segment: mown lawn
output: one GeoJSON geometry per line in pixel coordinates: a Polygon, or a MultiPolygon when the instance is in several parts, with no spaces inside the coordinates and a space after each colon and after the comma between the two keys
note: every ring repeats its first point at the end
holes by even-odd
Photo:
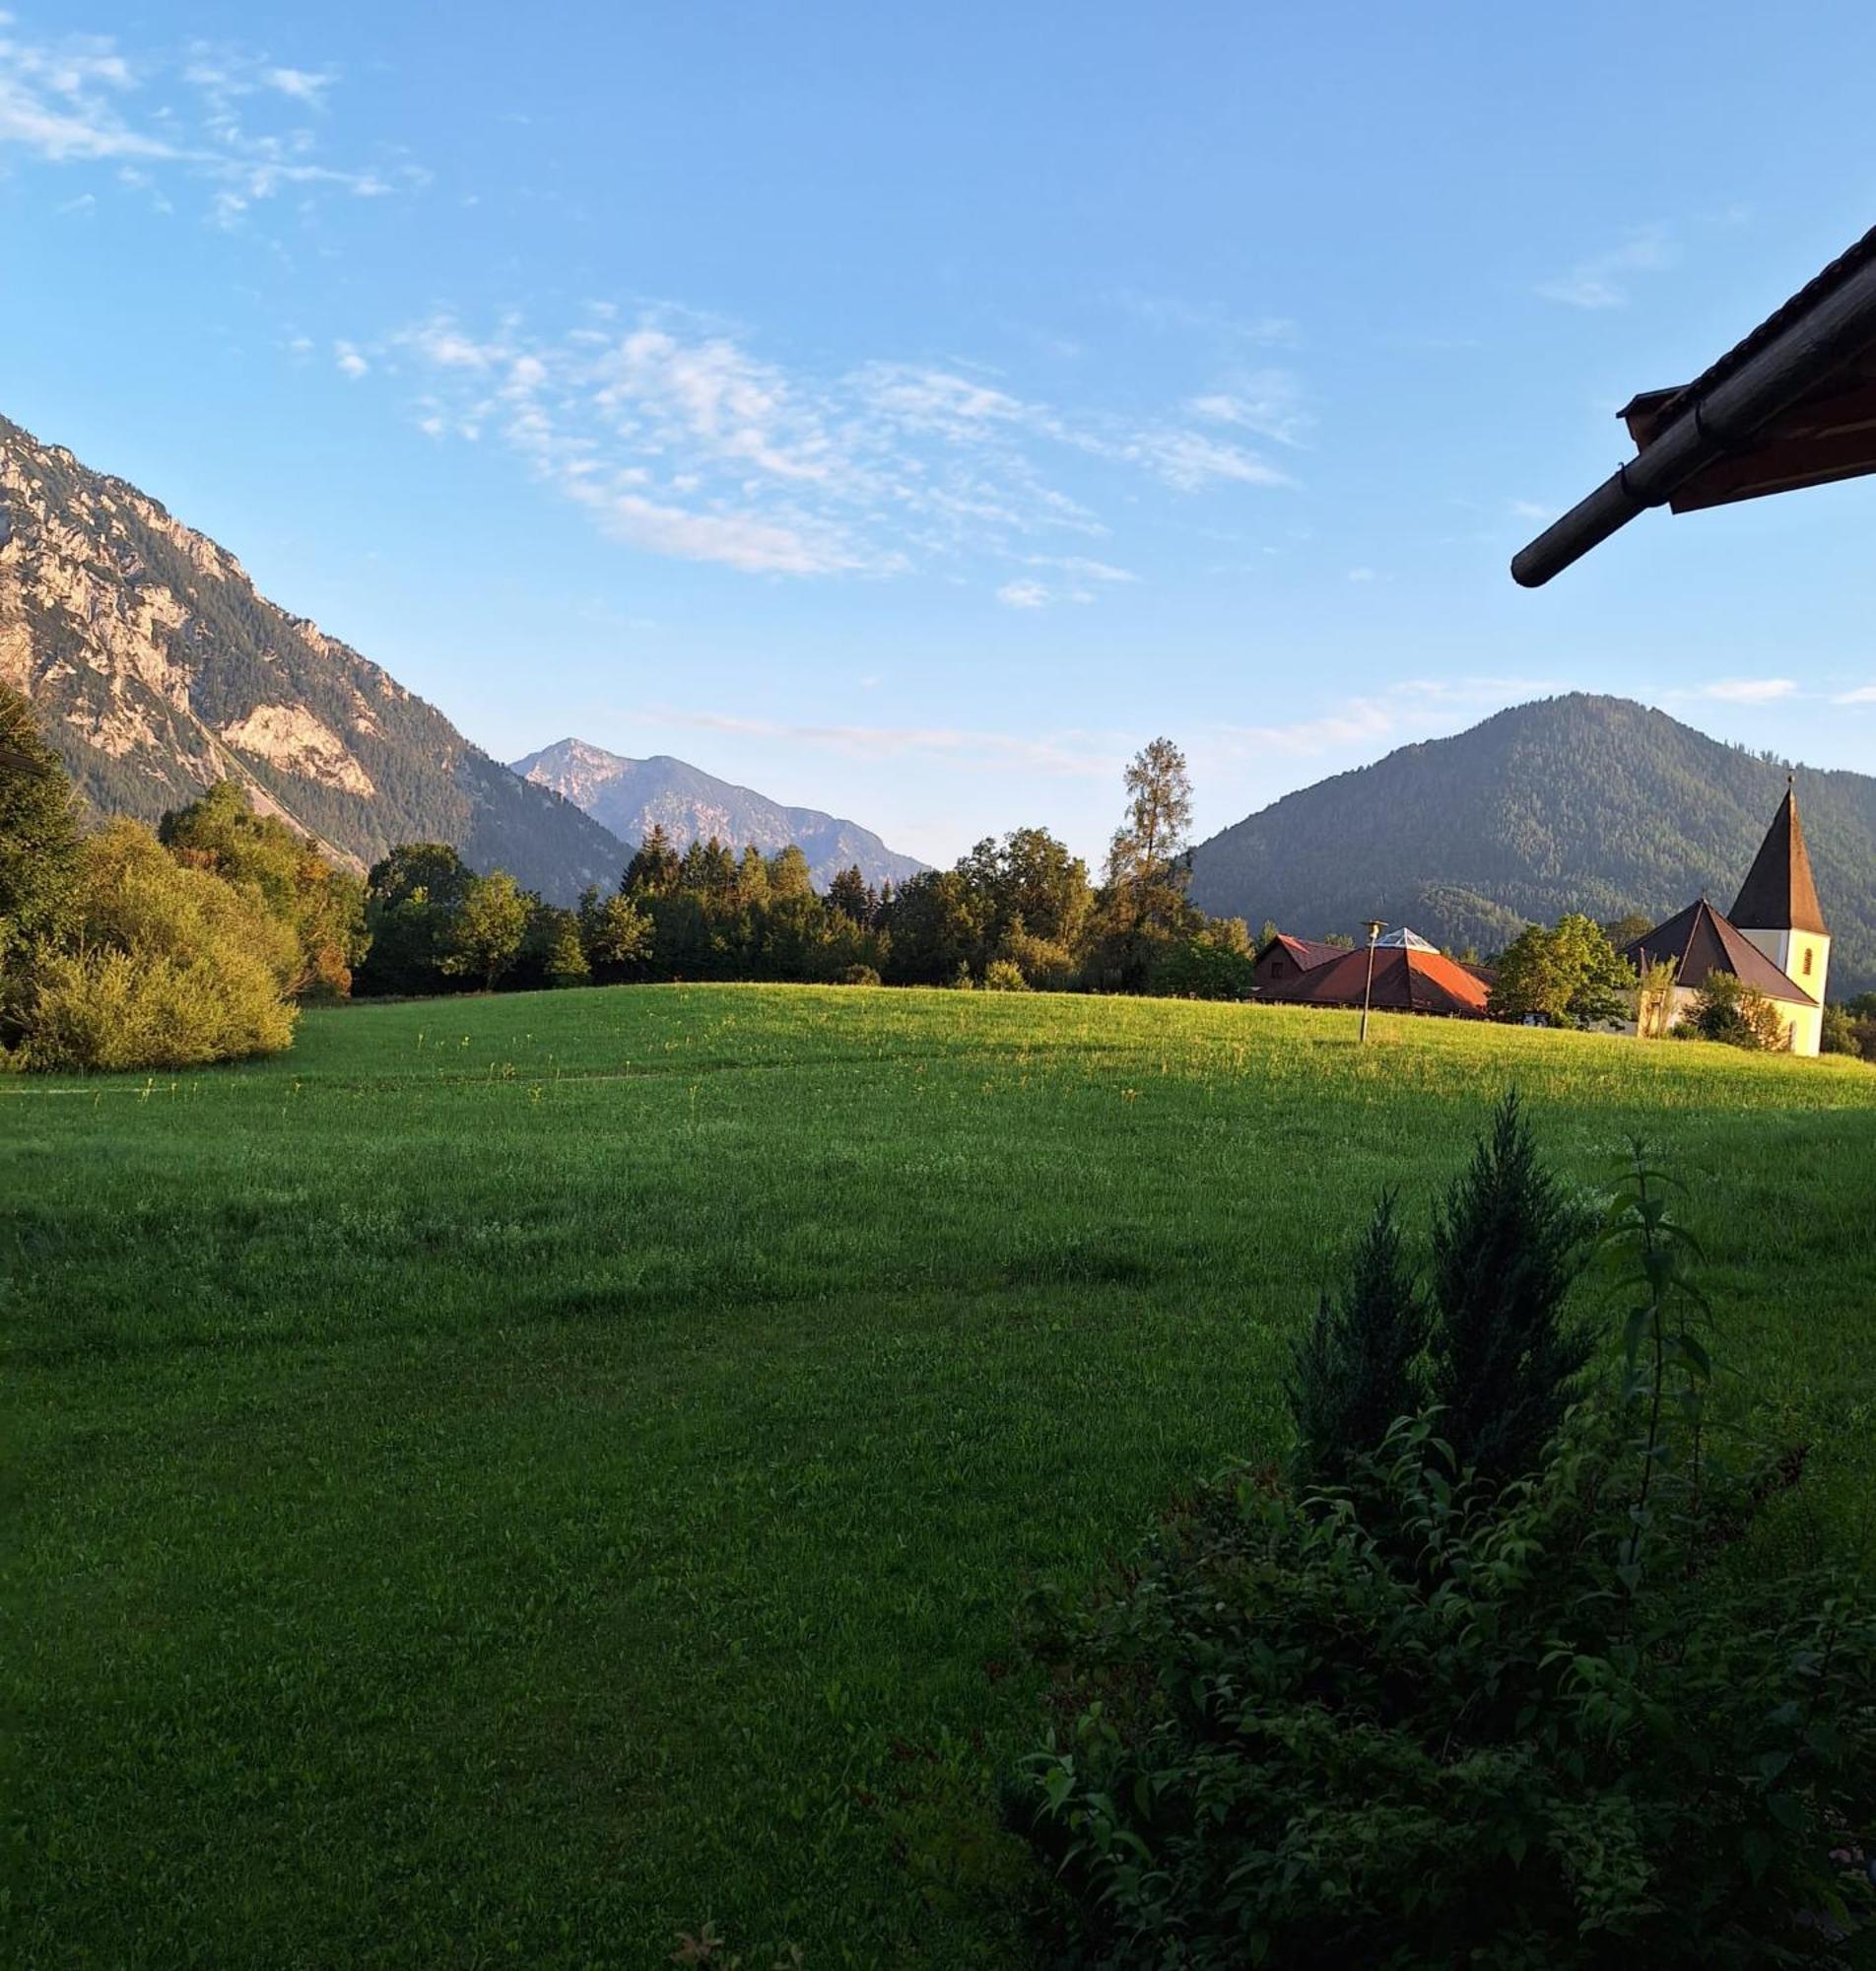
{"type": "Polygon", "coordinates": [[[1876,1073],[1849,1063],[1760,1060],[1705,1049],[1382,1018],[1366,1052],[1340,1014],[1070,998],[739,987],[656,987],[337,1009],[309,1016],[290,1057],[179,1078],[0,1083],[0,1312],[6,1350],[7,1962],[89,1964],[658,1964],[708,1917],[749,1968],[797,1943],[808,1967],[1019,1962],[994,1913],[927,1882],[938,1774],[972,1784],[1034,1735],[1038,1694],[1012,1655],[1012,1613],[1030,1581],[1086,1577],[1184,1482],[1283,1444],[1276,1379],[1286,1343],[1379,1186],[1400,1184],[1417,1225],[1501,1089],[1517,1082],[1555,1158],[1587,1184],[1628,1131],[1647,1131],[1692,1180],[1734,1411],[1763,1399],[1814,1442],[1822,1485],[1852,1511],[1876,1469],[1876,1073]]]}

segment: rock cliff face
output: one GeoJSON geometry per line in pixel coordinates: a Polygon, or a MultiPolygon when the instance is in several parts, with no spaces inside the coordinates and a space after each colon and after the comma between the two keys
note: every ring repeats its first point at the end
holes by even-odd
{"type": "Polygon", "coordinates": [[[926,866],[888,848],[877,835],[856,824],[816,810],[782,805],[758,792],[724,782],[668,755],[638,760],[620,756],[573,737],[513,762],[513,771],[576,803],[621,839],[635,846],[658,824],[679,848],[713,837],[738,851],[752,845],[767,853],[793,843],[803,849],[816,886],[824,890],[840,870],[857,865],[869,884],[898,883],[926,866]]]}
{"type": "Polygon", "coordinates": [[[575,805],[521,780],[465,740],[444,716],[359,653],[260,596],[237,560],[131,485],[94,472],[0,417],[0,679],[24,692],[94,808],[153,820],[222,777],[241,782],[256,806],[293,822],[347,865],[363,868],[400,841],[449,841],[480,870],[500,865],[552,899],[569,902],[586,882],[615,882],[625,854],[617,839],[575,805]]]}

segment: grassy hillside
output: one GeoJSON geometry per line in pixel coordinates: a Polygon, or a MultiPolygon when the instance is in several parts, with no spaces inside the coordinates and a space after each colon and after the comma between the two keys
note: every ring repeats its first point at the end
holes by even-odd
{"type": "MultiPolygon", "coordinates": [[[[1453,737],[1403,747],[1371,765],[1296,792],[1211,838],[1194,851],[1192,896],[1204,909],[1259,922],[1268,916],[1296,934],[1357,933],[1372,912],[1454,947],[1502,948],[1526,922],[1579,910],[1607,921],[1635,910],[1659,920],[1705,893],[1729,910],[1786,788],[1785,764],[1728,746],[1631,700],[1572,694],[1509,709],[1453,737]]],[[[1805,769],[1798,774],[1798,798],[1825,913],[1834,934],[1830,989],[1842,998],[1876,986],[1876,777],[1805,769]]]]}
{"type": "Polygon", "coordinates": [[[814,1967],[1020,1962],[991,1916],[922,1891],[900,1851],[924,1852],[936,1773],[980,1774],[1033,1733],[1038,1693],[1011,1664],[1012,1606],[1038,1575],[1086,1576],[1184,1481],[1281,1444],[1275,1374],[1331,1256],[1385,1182],[1402,1184],[1415,1224],[1500,1090],[1516,1080],[1552,1152],[1586,1182],[1625,1130],[1651,1131],[1691,1176],[1737,1405],[1763,1393],[1812,1438],[1828,1496],[1866,1500],[1876,1447],[1876,1074],[1855,1065],[1383,1017],[1365,1052],[1344,1015],[1161,1002],[726,986],[626,989],[314,1011],[291,1057],[191,1078],[0,1084],[0,1194],[14,1502],[7,1578],[11,1905],[0,1916],[7,1962],[660,1964],[706,1917],[763,1971],[785,1939],[814,1967]]]}

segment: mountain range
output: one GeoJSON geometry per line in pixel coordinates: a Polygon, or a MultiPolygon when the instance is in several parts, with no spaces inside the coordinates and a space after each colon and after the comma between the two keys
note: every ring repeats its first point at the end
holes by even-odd
{"type": "MultiPolygon", "coordinates": [[[[1374,763],[1291,794],[1203,842],[1193,852],[1191,898],[1204,909],[1310,936],[1358,932],[1371,914],[1451,947],[1502,948],[1526,922],[1579,910],[1607,921],[1634,911],[1659,920],[1704,894],[1728,911],[1787,785],[1787,763],[1720,743],[1657,711],[1618,698],[1573,694],[1513,707],[1453,737],[1404,747],[1374,763]]],[[[1876,777],[1798,768],[1794,783],[1833,946],[1829,990],[1835,998],[1876,987],[1876,777]]]]}
{"type": "Polygon", "coordinates": [[[850,821],[776,803],[673,759],[631,761],[570,739],[508,769],[469,742],[442,714],[357,651],[260,595],[238,560],[131,484],[89,468],[0,417],[0,681],[24,692],[82,792],[98,812],[156,820],[221,778],[236,780],[257,808],[292,821],[338,862],[362,871],[399,842],[447,841],[479,871],[501,866],[553,902],[570,902],[588,882],[609,886],[654,820],[681,843],[714,834],[738,850],[802,845],[818,884],[856,862],[872,883],[903,879],[922,866],[850,821]]]}
{"type": "Polygon", "coordinates": [[[477,869],[500,866],[555,901],[570,901],[586,882],[616,882],[625,849],[577,806],[516,777],[468,741],[445,717],[357,651],[260,596],[237,560],[131,485],[85,468],[73,456],[0,418],[0,680],[24,692],[81,790],[98,810],[154,820],[223,777],[238,782],[258,808],[290,819],[341,862],[362,870],[398,842],[451,842],[477,869]]]}
{"type": "Polygon", "coordinates": [[[512,772],[572,801],[626,843],[636,844],[659,825],[679,848],[713,837],[739,850],[751,845],[768,853],[793,843],[804,850],[815,885],[824,890],[842,869],[856,865],[869,884],[900,883],[927,866],[887,847],[878,836],[855,823],[809,808],[784,806],[756,791],[727,782],[669,755],[632,760],[572,737],[512,762],[512,772]]]}
{"type": "MultiPolygon", "coordinates": [[[[921,867],[849,820],[780,804],[670,758],[632,760],[570,738],[504,768],[363,654],[261,596],[236,559],[144,494],[0,418],[0,681],[23,691],[93,807],[154,820],[221,777],[237,780],[257,806],[295,822],[338,860],[361,869],[400,842],[449,841],[478,870],[501,866],[556,902],[615,880],[633,846],[656,823],[680,843],[714,834],[736,849],[801,844],[818,884],[855,863],[870,882],[901,881],[921,867]]],[[[1201,844],[1193,854],[1191,896],[1205,909],[1307,935],[1356,931],[1372,913],[1452,947],[1501,948],[1526,921],[1579,909],[1607,920],[1633,911],[1661,918],[1704,893],[1728,908],[1786,784],[1786,763],[1720,743],[1662,714],[1621,699],[1574,694],[1512,708],[1454,737],[1414,745],[1287,796],[1201,844]]],[[[1839,995],[1876,988],[1876,777],[1799,769],[1797,793],[1834,946],[1830,986],[1839,995]]]]}

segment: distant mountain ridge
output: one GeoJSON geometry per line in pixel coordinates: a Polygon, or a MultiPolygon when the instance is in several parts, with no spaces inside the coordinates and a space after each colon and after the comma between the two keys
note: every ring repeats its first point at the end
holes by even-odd
{"type": "MultiPolygon", "coordinates": [[[[1194,850],[1191,897],[1207,911],[1271,919],[1300,936],[1357,931],[1372,912],[1453,947],[1500,948],[1528,921],[1580,910],[1607,921],[1635,910],[1659,920],[1704,894],[1728,911],[1787,786],[1784,764],[1723,744],[1658,712],[1620,698],[1571,694],[1508,709],[1462,734],[1411,746],[1289,795],[1209,839],[1194,850]]],[[[1833,939],[1829,991],[1836,998],[1876,987],[1876,777],[1798,768],[1795,785],[1824,912],[1833,939]]]]}
{"type": "Polygon", "coordinates": [[[722,781],[669,755],[633,760],[571,737],[512,762],[512,772],[574,802],[623,841],[635,846],[658,824],[680,849],[712,836],[738,851],[751,845],[768,853],[793,843],[803,848],[815,885],[824,890],[840,870],[856,865],[869,884],[900,883],[928,865],[890,850],[877,835],[855,823],[812,809],[783,805],[754,790],[722,781]]]}
{"type": "Polygon", "coordinates": [[[100,812],[155,819],[222,777],[237,781],[260,809],[279,813],[316,839],[334,857],[362,869],[399,842],[447,841],[479,871],[500,866],[554,901],[570,902],[587,882],[615,883],[625,855],[621,842],[578,807],[518,778],[468,741],[442,714],[353,649],[260,596],[237,560],[128,483],[94,471],[0,417],[0,680],[24,692],[82,791],[100,812]]]}

